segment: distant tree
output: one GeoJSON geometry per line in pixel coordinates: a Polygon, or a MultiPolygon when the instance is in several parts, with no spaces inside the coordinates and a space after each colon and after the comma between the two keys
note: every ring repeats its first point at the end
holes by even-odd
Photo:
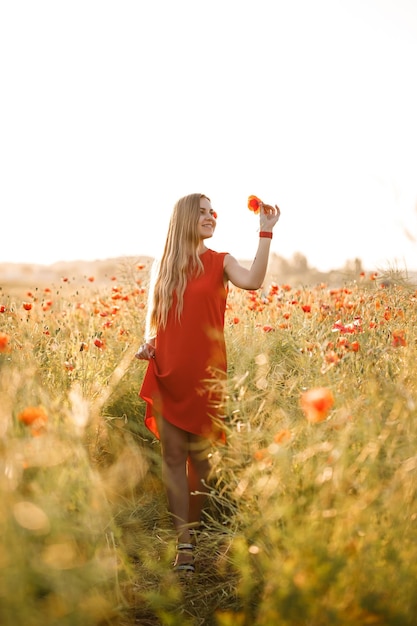
{"type": "Polygon", "coordinates": [[[357,275],[359,275],[363,270],[362,262],[360,258],[356,258],[352,260],[347,260],[345,265],[344,267],[344,271],[350,273],[357,275]]]}
{"type": "Polygon", "coordinates": [[[301,253],[297,252],[293,255],[292,260],[292,267],[294,272],[301,274],[308,272],[309,268],[308,262],[306,257],[301,253]]]}

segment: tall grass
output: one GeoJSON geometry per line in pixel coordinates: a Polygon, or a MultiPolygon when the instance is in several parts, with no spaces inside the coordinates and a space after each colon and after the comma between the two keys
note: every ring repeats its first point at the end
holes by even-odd
{"type": "Polygon", "coordinates": [[[7,625],[100,625],[109,624],[245,626],[359,624],[412,625],[417,614],[417,445],[416,424],[417,291],[404,280],[362,276],[336,290],[323,285],[301,288],[272,284],[255,294],[231,289],[226,319],[229,377],[225,391],[227,444],[213,448],[209,498],[197,544],[197,573],[183,580],[173,573],[174,537],[161,481],[159,445],[143,427],[144,406],[137,396],[146,365],[132,358],[143,336],[146,293],[146,268],[127,267],[103,287],[86,278],[73,289],[70,282],[12,296],[0,291],[0,623],[7,625]],[[329,390],[335,403],[321,421],[309,421],[299,401],[304,391],[318,387],[329,390]]]}

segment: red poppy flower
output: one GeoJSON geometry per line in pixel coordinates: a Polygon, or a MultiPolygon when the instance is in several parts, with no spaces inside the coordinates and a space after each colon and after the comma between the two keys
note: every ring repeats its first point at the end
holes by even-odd
{"type": "Polygon", "coordinates": [[[260,212],[260,205],[262,202],[257,196],[253,195],[252,195],[248,197],[248,206],[249,210],[254,212],[256,214],[260,212]]]}
{"type": "Polygon", "coordinates": [[[307,419],[311,424],[325,420],[334,403],[334,398],[331,390],[325,387],[316,387],[308,390],[303,393],[300,400],[301,407],[307,419]]]}
{"type": "Polygon", "coordinates": [[[40,406],[36,407],[32,406],[29,406],[22,411],[18,416],[18,420],[27,426],[31,426],[35,424],[43,425],[48,421],[48,417],[44,409],[40,406]]]}
{"type": "Polygon", "coordinates": [[[407,344],[406,340],[405,331],[403,330],[394,330],[392,334],[392,345],[395,347],[405,347],[407,344]]]}
{"type": "Polygon", "coordinates": [[[32,304],[27,302],[24,302],[22,305],[24,309],[24,310],[29,311],[32,309],[32,304]]]}
{"type": "Polygon", "coordinates": [[[356,316],[352,322],[345,324],[342,323],[341,320],[337,320],[334,324],[332,328],[333,332],[339,331],[342,333],[353,333],[362,332],[362,320],[360,316],[356,316]]]}
{"type": "Polygon", "coordinates": [[[289,442],[292,438],[291,431],[287,429],[284,429],[280,431],[274,436],[274,442],[281,445],[289,442]]]}
{"type": "Polygon", "coordinates": [[[3,353],[8,351],[8,346],[10,338],[9,337],[6,333],[0,332],[0,353],[4,352],[3,353]]]}

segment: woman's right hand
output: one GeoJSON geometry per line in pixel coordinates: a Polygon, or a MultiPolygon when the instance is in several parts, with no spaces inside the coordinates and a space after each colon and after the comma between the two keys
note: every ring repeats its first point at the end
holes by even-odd
{"type": "Polygon", "coordinates": [[[140,360],[149,360],[153,358],[155,358],[155,347],[153,344],[149,343],[145,342],[147,343],[142,344],[139,348],[134,357],[140,360]]]}

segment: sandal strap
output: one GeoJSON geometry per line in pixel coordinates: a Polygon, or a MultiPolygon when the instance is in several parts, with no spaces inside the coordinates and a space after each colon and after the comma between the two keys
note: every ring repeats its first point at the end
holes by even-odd
{"type": "Polygon", "coordinates": [[[178,543],[176,548],[178,552],[191,551],[191,553],[194,549],[194,548],[193,544],[189,543],[178,543]]]}
{"type": "Polygon", "coordinates": [[[194,565],[190,563],[191,564],[179,564],[174,567],[174,571],[179,572],[183,571],[184,572],[189,572],[194,573],[195,571],[195,567],[194,565]]]}

